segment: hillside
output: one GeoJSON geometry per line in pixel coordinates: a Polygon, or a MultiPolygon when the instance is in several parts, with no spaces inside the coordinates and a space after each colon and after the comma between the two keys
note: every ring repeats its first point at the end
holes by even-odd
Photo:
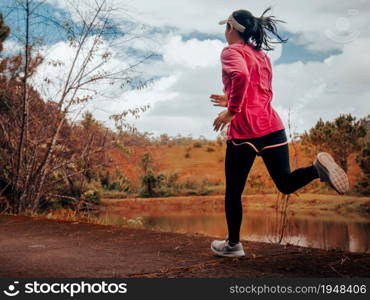
{"type": "MultiPolygon", "coordinates": [[[[139,183],[141,171],[139,165],[142,157],[145,151],[149,152],[153,158],[155,171],[168,174],[172,172],[178,172],[180,181],[190,180],[201,181],[206,179],[215,184],[224,184],[224,161],[226,144],[220,144],[213,142],[209,142],[199,147],[194,147],[194,145],[180,145],[170,146],[166,145],[156,146],[150,146],[145,148],[132,146],[128,147],[133,153],[129,156],[118,149],[111,150],[108,155],[113,159],[112,164],[111,171],[117,168],[137,185],[139,183]],[[189,147],[190,158],[184,157],[189,147]],[[215,150],[208,153],[207,148],[211,148],[215,150]]],[[[274,184],[269,176],[266,168],[261,157],[257,156],[248,179],[247,186],[251,184],[257,184],[263,182],[267,188],[274,188],[274,184]]],[[[295,157],[297,155],[298,167],[303,167],[312,163],[315,157],[306,157],[301,149],[299,144],[296,144],[297,152],[296,155],[293,145],[289,144],[290,161],[291,169],[295,170],[295,157]]],[[[356,174],[361,172],[355,160],[355,154],[350,156],[348,173],[350,184],[354,184],[356,180],[356,174]]],[[[319,181],[314,181],[303,189],[308,190],[323,188],[319,181]]]]}

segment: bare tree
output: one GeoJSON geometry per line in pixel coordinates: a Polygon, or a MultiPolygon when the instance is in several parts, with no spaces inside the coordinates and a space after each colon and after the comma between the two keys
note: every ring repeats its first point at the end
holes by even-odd
{"type": "MultiPolygon", "coordinates": [[[[111,6],[107,0],[97,0],[90,5],[91,2],[84,2],[66,1],[66,8],[73,20],[58,19],[43,15],[39,12],[45,2],[38,2],[31,0],[17,0],[15,4],[17,9],[24,11],[24,39],[17,38],[22,41],[24,49],[21,62],[23,67],[23,72],[19,75],[22,85],[22,110],[13,113],[20,116],[21,122],[14,125],[18,134],[18,139],[15,144],[17,149],[16,154],[12,156],[12,178],[8,178],[7,184],[13,188],[11,192],[13,211],[20,213],[37,211],[42,200],[54,194],[51,185],[56,182],[55,174],[81,157],[90,157],[94,151],[103,151],[107,145],[105,138],[100,148],[91,151],[92,140],[87,142],[79,157],[73,156],[69,158],[59,155],[68,146],[62,135],[63,129],[67,127],[72,116],[76,118],[86,105],[100,96],[97,90],[106,90],[107,86],[118,84],[123,87],[130,86],[136,88],[143,88],[147,84],[135,80],[135,67],[152,57],[151,53],[133,62],[128,62],[123,66],[114,66],[114,55],[110,50],[112,45],[118,41],[125,42],[122,37],[126,35],[114,21],[112,17],[115,8],[111,6]],[[59,61],[49,57],[42,47],[35,51],[36,43],[40,43],[40,39],[31,36],[32,26],[36,26],[35,17],[39,20],[51,22],[55,27],[63,31],[68,42],[68,50],[70,54],[70,61],[59,61]],[[30,103],[35,101],[30,94],[30,85],[37,87],[43,98],[47,97],[45,91],[50,91],[54,93],[45,100],[52,104],[52,113],[46,128],[39,130],[33,130],[30,138],[30,103]],[[63,75],[52,78],[45,76],[41,83],[40,76],[35,69],[39,69],[41,64],[47,64],[55,67],[55,72],[63,75]]],[[[127,129],[136,130],[125,120],[128,115],[137,117],[150,106],[143,106],[127,110],[112,116],[119,130],[127,129]]],[[[82,169],[75,172],[64,173],[64,180],[86,171],[82,169]]]]}

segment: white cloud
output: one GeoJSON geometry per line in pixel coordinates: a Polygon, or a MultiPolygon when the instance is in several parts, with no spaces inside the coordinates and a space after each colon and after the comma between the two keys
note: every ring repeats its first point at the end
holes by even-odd
{"type": "Polygon", "coordinates": [[[163,60],[141,65],[137,69],[147,75],[162,75],[163,77],[147,88],[141,91],[131,91],[121,96],[126,100],[107,106],[111,112],[135,106],[143,105],[149,103],[152,107],[149,111],[144,113],[140,119],[130,119],[140,130],[152,132],[158,134],[166,132],[171,135],[181,133],[186,135],[191,133],[195,136],[202,135],[216,137],[217,133],[212,133],[212,123],[220,108],[213,107],[208,96],[212,93],[222,93],[220,57],[221,50],[226,45],[217,40],[208,40],[200,41],[195,39],[183,41],[180,36],[172,36],[167,39],[167,44],[163,45],[161,52],[163,60]]]}
{"type": "Polygon", "coordinates": [[[370,44],[370,38],[366,39],[357,39],[352,43],[345,45],[341,54],[331,56],[323,62],[309,62],[305,64],[300,62],[284,65],[279,65],[274,68],[274,89],[275,93],[273,102],[286,108],[291,106],[293,115],[295,115],[296,121],[300,120],[301,126],[297,128],[299,132],[309,128],[315,124],[319,117],[328,120],[334,119],[340,114],[351,113],[357,116],[362,117],[369,113],[370,109],[369,100],[370,96],[370,92],[368,88],[370,84],[370,75],[368,71],[370,67],[370,58],[365,54],[370,44]]]}
{"type": "Polygon", "coordinates": [[[3,50],[5,53],[6,55],[7,53],[10,55],[18,55],[24,51],[24,46],[16,41],[10,39],[6,39],[4,43],[3,44],[3,50]]]}
{"type": "MultiPolygon", "coordinates": [[[[224,27],[217,24],[218,20],[225,19],[233,10],[244,9],[250,10],[257,18],[267,6],[272,6],[272,14],[285,21],[281,26],[287,31],[298,35],[297,41],[316,51],[325,51],[335,49],[340,49],[347,43],[358,37],[365,37],[370,35],[367,29],[370,16],[368,1],[364,0],[350,1],[337,1],[332,0],[326,1],[317,0],[307,1],[300,1],[298,5],[296,0],[281,0],[275,3],[268,0],[250,2],[246,5],[246,1],[240,0],[235,1],[191,0],[180,0],[176,1],[164,0],[152,1],[137,0],[129,2],[128,7],[132,15],[141,22],[157,27],[166,26],[178,27],[180,31],[185,32],[198,31],[213,34],[223,34],[224,27]]],[[[115,0],[121,3],[123,1],[115,0]]]]}
{"type": "MultiPolygon", "coordinates": [[[[158,75],[162,76],[146,89],[124,92],[115,86],[106,92],[110,97],[105,99],[97,98],[87,108],[94,111],[97,118],[107,122],[109,115],[130,108],[151,104],[151,109],[143,114],[140,119],[129,119],[142,131],[153,132],[157,135],[165,132],[171,135],[181,134],[186,135],[190,133],[194,136],[204,135],[209,138],[214,138],[219,134],[213,131],[212,124],[214,119],[222,108],[213,106],[208,96],[213,93],[222,93],[220,53],[225,45],[217,40],[190,40],[184,41],[178,36],[171,36],[162,48],[163,59],[139,66],[137,70],[152,75],[158,75]]],[[[368,88],[370,81],[370,60],[368,56],[364,55],[370,43],[370,39],[359,39],[345,46],[341,54],[331,56],[323,62],[317,62],[281,64],[273,68],[274,72],[273,78],[274,96],[272,104],[288,127],[288,111],[291,107],[291,119],[294,130],[300,132],[309,128],[321,117],[325,119],[333,119],[340,113],[351,113],[361,116],[369,111],[368,99],[370,95],[368,88]]],[[[65,44],[60,43],[53,46],[49,51],[50,56],[55,59],[68,60],[69,54],[65,44]]],[[[54,68],[45,64],[39,71],[44,76],[52,76],[58,73],[62,78],[66,74],[55,72],[54,68]]],[[[110,67],[124,62],[115,61],[110,67]]],[[[95,86],[100,90],[104,90],[105,86],[95,86]]]]}
{"type": "Polygon", "coordinates": [[[182,66],[187,67],[193,69],[199,67],[207,67],[212,65],[216,63],[219,59],[220,51],[225,45],[218,40],[208,40],[200,41],[196,39],[192,39],[187,41],[182,41],[181,36],[174,36],[167,44],[163,46],[163,59],[165,64],[178,66],[182,66]]]}
{"type": "MultiPolygon", "coordinates": [[[[244,0],[226,1],[202,0],[179,0],[175,1],[167,0],[150,1],[146,0],[107,0],[108,4],[116,8],[115,15],[155,27],[171,26],[178,29],[178,33],[187,33],[195,31],[212,34],[223,34],[224,26],[217,25],[218,21],[229,16],[232,11],[239,9],[247,9],[258,17],[267,6],[272,6],[272,14],[285,21],[281,26],[287,31],[298,35],[296,41],[315,51],[325,51],[335,49],[340,49],[347,43],[358,37],[369,37],[370,33],[367,29],[370,12],[367,0],[348,1],[344,0],[330,0],[324,1],[320,0],[302,1],[298,4],[296,0],[281,0],[274,2],[267,0],[255,1],[246,3],[244,0]]],[[[96,0],[84,0],[78,2],[78,6],[88,8],[96,0]]],[[[48,0],[50,2],[62,8],[68,5],[66,1],[48,0]]],[[[122,29],[127,29],[126,23],[122,29]]]]}
{"type": "MultiPolygon", "coordinates": [[[[363,116],[369,112],[369,106],[368,101],[370,94],[368,87],[370,83],[370,75],[368,71],[370,67],[369,57],[365,55],[367,49],[370,44],[370,39],[358,39],[352,43],[345,45],[341,54],[332,56],[322,62],[298,62],[274,66],[273,84],[274,94],[272,104],[282,118],[287,129],[288,127],[288,111],[291,110],[291,123],[293,130],[301,133],[314,125],[320,116],[326,120],[332,120],[340,114],[351,113],[359,117],[363,116]]],[[[177,79],[169,86],[167,92],[173,94],[172,98],[158,101],[142,120],[136,123],[149,132],[151,128],[163,128],[162,132],[173,132],[180,129],[185,134],[192,121],[183,120],[193,120],[192,131],[194,136],[203,135],[213,139],[217,134],[212,129],[211,124],[221,108],[211,106],[208,97],[211,93],[221,93],[221,67],[218,58],[206,66],[194,66],[187,60],[194,56],[193,51],[187,51],[190,41],[183,42],[179,39],[174,39],[177,43],[175,48],[164,45],[165,50],[171,49],[182,55],[181,64],[175,68],[171,67],[177,60],[163,62],[168,68],[170,75],[172,70],[177,74],[177,79]],[[173,128],[173,117],[179,118],[176,128],[173,128]]],[[[208,41],[198,41],[197,46],[204,49],[198,49],[198,54],[208,47],[208,41]]],[[[215,52],[220,52],[221,48],[215,52]]]]}
{"type": "MultiPolygon", "coordinates": [[[[172,135],[179,133],[186,135],[190,133],[194,136],[202,135],[213,139],[217,134],[212,129],[213,120],[221,109],[213,106],[208,97],[212,93],[221,93],[222,87],[219,56],[224,44],[218,40],[202,40],[192,39],[184,41],[179,33],[197,30],[206,33],[223,33],[224,28],[216,24],[218,20],[224,18],[233,10],[243,7],[243,1],[225,2],[187,0],[187,1],[167,1],[161,0],[154,2],[136,0],[130,3],[135,6],[138,13],[133,16],[152,26],[171,26],[178,27],[180,31],[166,34],[155,33],[150,39],[132,40],[131,47],[141,50],[151,49],[162,56],[162,59],[141,65],[137,69],[147,76],[158,76],[162,77],[147,89],[125,93],[118,89],[113,89],[108,92],[115,97],[115,101],[95,102],[93,107],[98,118],[105,121],[110,113],[116,113],[124,109],[150,103],[153,107],[138,120],[132,120],[139,129],[157,134],[166,132],[172,135]]],[[[341,113],[350,113],[361,117],[369,112],[369,74],[370,62],[367,54],[370,42],[364,27],[364,22],[369,13],[364,7],[364,1],[347,2],[329,1],[324,3],[318,0],[299,3],[286,0],[274,5],[273,14],[287,21],[286,30],[297,34],[299,42],[314,50],[341,49],[341,54],[331,56],[322,62],[297,62],[274,66],[274,96],[272,104],[282,118],[286,127],[289,107],[292,111],[292,123],[295,130],[300,132],[313,126],[320,116],[324,119],[333,119],[341,113]],[[331,28],[335,34],[336,25],[338,34],[350,33],[352,29],[361,31],[361,35],[348,42],[338,42],[325,35],[325,30],[331,28]],[[337,24],[336,20],[347,14],[349,9],[359,10],[359,15],[350,15],[351,24],[337,24]]],[[[265,1],[251,3],[247,8],[258,15],[269,3],[265,1]]],[[[273,62],[281,56],[281,46],[276,51],[269,54],[273,62]]],[[[118,64],[124,61],[115,61],[118,64]]]]}

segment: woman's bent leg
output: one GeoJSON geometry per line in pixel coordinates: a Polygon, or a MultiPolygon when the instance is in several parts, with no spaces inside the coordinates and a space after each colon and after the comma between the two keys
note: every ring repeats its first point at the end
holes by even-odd
{"type": "Polygon", "coordinates": [[[233,243],[239,243],[240,229],[243,214],[241,197],[250,170],[253,164],[256,154],[252,147],[246,145],[236,146],[231,143],[227,143],[225,162],[226,191],[225,194],[225,210],[229,235],[229,241],[233,243]]]}
{"type": "Polygon", "coordinates": [[[288,145],[285,145],[276,147],[265,149],[260,153],[268,170],[271,177],[280,191],[285,194],[289,194],[308,184],[313,180],[320,177],[319,176],[316,169],[313,165],[307,167],[299,168],[291,172],[289,160],[289,150],[288,145]]]}

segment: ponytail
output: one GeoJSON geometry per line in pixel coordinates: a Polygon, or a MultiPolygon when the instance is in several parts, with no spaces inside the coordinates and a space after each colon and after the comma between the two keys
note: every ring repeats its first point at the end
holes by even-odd
{"type": "Polygon", "coordinates": [[[276,43],[285,43],[288,39],[284,39],[278,34],[276,25],[278,22],[285,23],[284,21],[276,19],[275,16],[264,16],[267,12],[271,10],[271,7],[268,7],[262,14],[259,18],[255,17],[256,26],[256,30],[252,34],[251,38],[255,43],[255,48],[259,50],[262,49],[269,51],[274,49],[271,44],[276,43]],[[269,34],[272,34],[279,40],[274,42],[269,34]]]}
{"type": "Polygon", "coordinates": [[[288,39],[284,39],[278,34],[277,29],[277,23],[286,23],[283,21],[275,18],[275,16],[265,16],[266,13],[271,10],[271,7],[267,7],[260,17],[254,17],[249,11],[243,10],[238,10],[233,13],[234,18],[240,23],[246,27],[245,31],[239,33],[245,42],[252,42],[256,50],[265,49],[263,50],[269,51],[274,49],[271,44],[281,43],[285,43],[288,39]],[[272,40],[271,34],[277,38],[277,41],[272,40]]]}

